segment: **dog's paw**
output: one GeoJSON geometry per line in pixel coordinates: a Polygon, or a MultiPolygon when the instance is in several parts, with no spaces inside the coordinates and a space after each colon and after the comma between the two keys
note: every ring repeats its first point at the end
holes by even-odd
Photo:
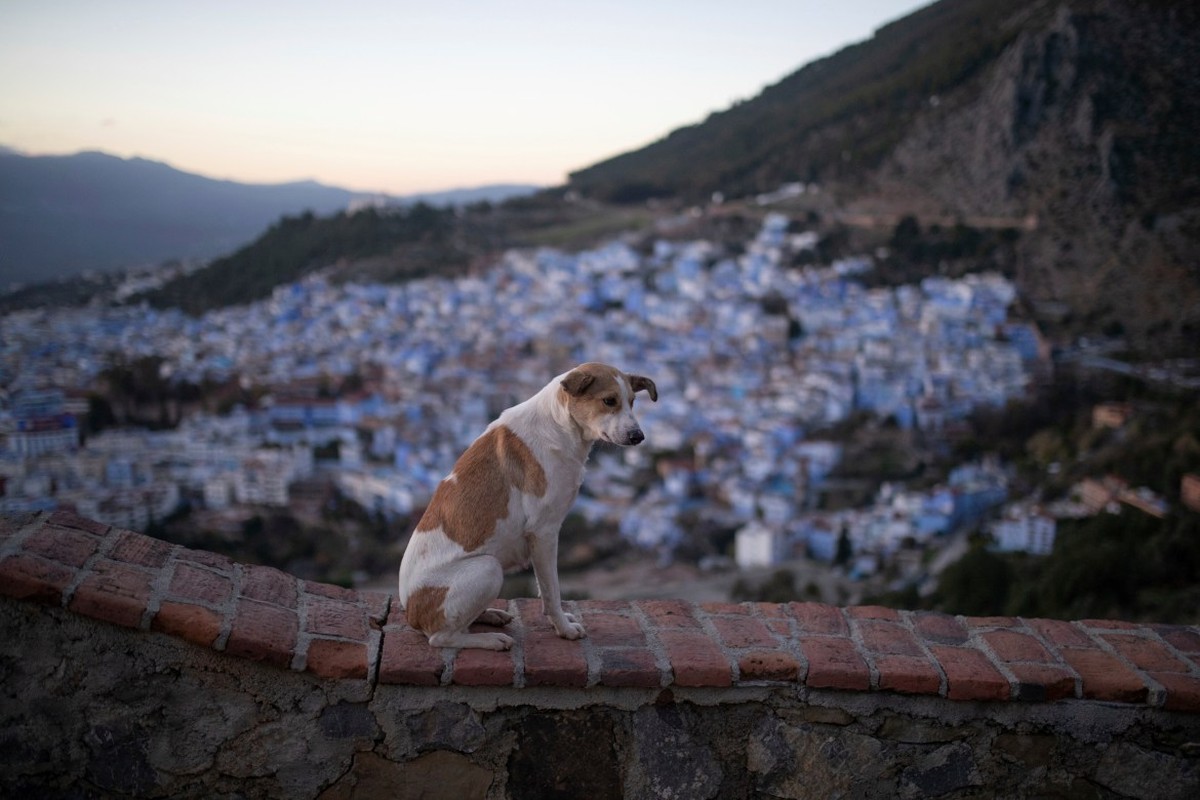
{"type": "Polygon", "coordinates": [[[568,619],[561,624],[555,624],[554,626],[558,635],[563,638],[571,640],[579,639],[586,636],[586,631],[583,625],[574,621],[570,615],[565,615],[568,619]]]}
{"type": "Polygon", "coordinates": [[[497,609],[489,608],[480,614],[476,621],[478,623],[494,626],[502,626],[510,624],[513,619],[513,615],[505,611],[497,609]]]}
{"type": "Polygon", "coordinates": [[[506,651],[511,649],[514,643],[514,639],[509,635],[501,633],[489,633],[474,634],[483,638],[476,639],[471,646],[483,649],[487,649],[501,651],[506,651]]]}

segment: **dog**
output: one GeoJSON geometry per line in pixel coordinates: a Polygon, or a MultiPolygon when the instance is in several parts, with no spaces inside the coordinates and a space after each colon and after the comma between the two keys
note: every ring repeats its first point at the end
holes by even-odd
{"type": "Polygon", "coordinates": [[[513,615],[488,606],[499,595],[505,571],[532,563],[544,612],[560,638],[579,639],[587,633],[579,620],[562,610],[557,568],[558,532],[579,491],[590,452],[596,441],[634,447],[646,438],[633,412],[635,394],[644,391],[657,403],[657,385],[648,377],[627,374],[609,365],[587,362],[555,378],[531,398],[502,412],[459,458],[450,474],[439,483],[405,550],[399,572],[399,598],[410,625],[427,635],[430,646],[509,650],[514,640],[502,632],[467,632],[472,623],[500,626],[510,623],[513,615]]]}

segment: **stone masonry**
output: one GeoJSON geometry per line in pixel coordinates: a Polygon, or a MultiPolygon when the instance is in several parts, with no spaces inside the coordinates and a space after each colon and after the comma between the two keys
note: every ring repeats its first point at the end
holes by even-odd
{"type": "Polygon", "coordinates": [[[840,797],[1193,797],[1200,789],[1200,628],[1094,620],[1072,622],[1017,618],[967,618],[873,607],[839,608],[816,604],[691,604],[678,601],[583,601],[567,604],[586,623],[589,637],[572,643],[554,635],[535,600],[496,601],[515,615],[510,653],[431,649],[387,592],[355,592],[173,545],[62,512],[0,518],[0,679],[0,795],[59,796],[587,798],[840,797]]]}

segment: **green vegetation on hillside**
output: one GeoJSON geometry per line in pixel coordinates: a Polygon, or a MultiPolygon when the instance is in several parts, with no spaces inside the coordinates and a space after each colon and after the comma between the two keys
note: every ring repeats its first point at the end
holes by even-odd
{"type": "Polygon", "coordinates": [[[1153,391],[1139,384],[1114,382],[1099,385],[1068,374],[1044,391],[1038,400],[996,412],[980,411],[972,421],[973,435],[959,442],[959,452],[967,457],[989,449],[1019,467],[1019,484],[1042,487],[1044,499],[1057,499],[1079,480],[1115,475],[1134,487],[1145,486],[1166,499],[1173,510],[1160,520],[1133,507],[1078,520],[1059,520],[1053,553],[1044,557],[989,551],[987,541],[981,537],[966,556],[946,569],[932,598],[920,598],[913,589],[875,599],[883,604],[972,615],[1016,615],[1070,619],[1089,617],[1200,623],[1200,515],[1181,506],[1179,488],[1183,474],[1200,472],[1200,405],[1194,397],[1153,391]],[[1090,421],[1093,401],[1116,398],[1134,402],[1134,417],[1120,430],[1095,428],[1090,421]]]}
{"type": "Polygon", "coordinates": [[[409,277],[421,277],[435,271],[449,273],[466,267],[467,257],[451,235],[455,232],[454,211],[418,204],[406,209],[369,209],[322,218],[309,213],[296,217],[284,217],[252,244],[146,296],[147,300],[159,308],[172,306],[197,314],[215,307],[248,302],[267,297],[276,286],[297,280],[314,271],[333,265],[341,259],[356,259],[390,255],[396,258],[395,270],[409,277]]]}
{"type": "Polygon", "coordinates": [[[886,255],[876,259],[875,269],[860,278],[867,286],[915,284],[932,273],[953,278],[976,272],[994,271],[1014,278],[1016,257],[1015,248],[1021,234],[1017,229],[982,229],[959,223],[950,227],[927,226],[923,229],[914,217],[908,216],[899,221],[886,245],[886,255]]]}
{"type": "Polygon", "coordinates": [[[981,543],[942,574],[937,592],[926,602],[912,594],[889,597],[884,601],[907,607],[929,607],[956,614],[979,615],[1016,615],[1065,619],[1104,618],[1192,624],[1200,622],[1200,514],[1182,511],[1160,520],[1132,508],[1114,514],[1105,513],[1078,521],[1060,521],[1053,553],[1046,557],[991,552],[981,543]]]}
{"type": "Polygon", "coordinates": [[[1016,3],[1005,0],[957,0],[935,4],[877,30],[874,38],[807,65],[755,97],[709,117],[704,123],[680,129],[647,147],[571,173],[571,186],[593,197],[614,202],[636,202],[659,195],[703,199],[717,189],[730,196],[771,190],[788,181],[823,182],[862,174],[863,169],[876,166],[904,134],[910,121],[932,98],[968,82],[1019,34],[1023,27],[1044,16],[1046,4],[1032,0],[1016,3]],[[1012,24],[1022,12],[1021,24],[1012,24]]]}

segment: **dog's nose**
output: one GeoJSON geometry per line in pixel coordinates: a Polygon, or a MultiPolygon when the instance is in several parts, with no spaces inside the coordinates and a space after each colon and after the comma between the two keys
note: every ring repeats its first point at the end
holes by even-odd
{"type": "Polygon", "coordinates": [[[628,433],[628,439],[631,445],[635,445],[640,444],[645,439],[643,432],[639,429],[634,429],[628,433]]]}

